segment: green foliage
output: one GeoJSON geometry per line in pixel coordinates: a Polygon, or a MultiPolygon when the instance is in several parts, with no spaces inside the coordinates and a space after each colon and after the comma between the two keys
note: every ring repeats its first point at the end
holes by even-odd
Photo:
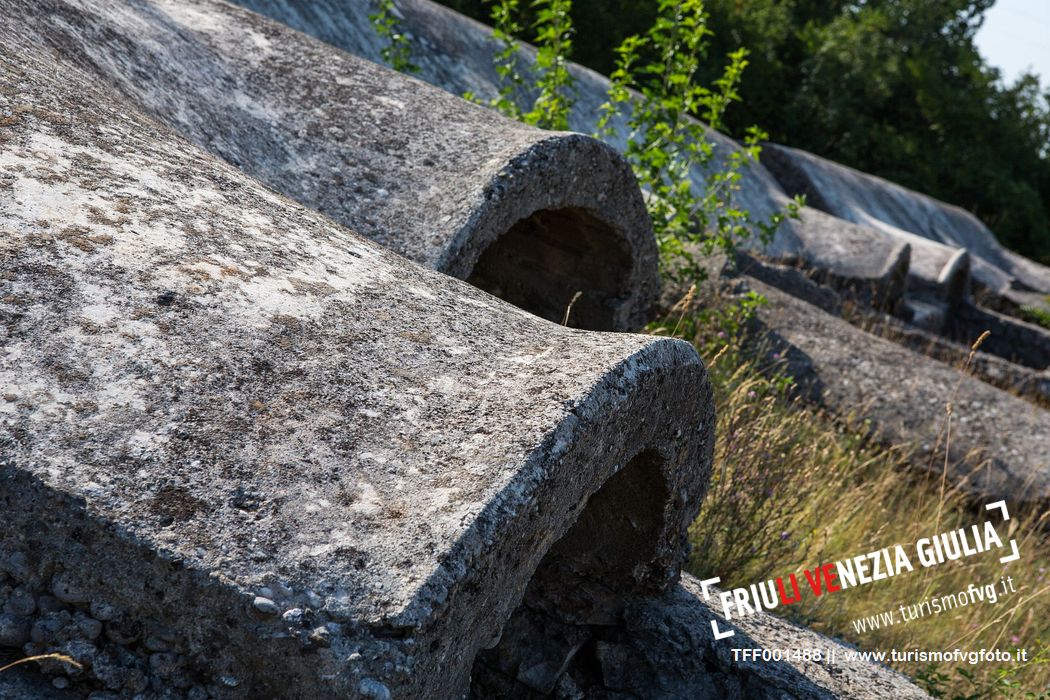
{"type": "Polygon", "coordinates": [[[1044,308],[1036,306],[1022,306],[1019,311],[1022,318],[1045,328],[1050,329],[1050,313],[1044,308]]]}
{"type": "Polygon", "coordinates": [[[726,120],[731,129],[756,121],[769,126],[773,139],[878,175],[968,209],[984,221],[1006,245],[1026,255],[1050,262],[1050,101],[1033,76],[1023,77],[1011,86],[1003,85],[998,72],[983,61],[973,39],[992,0],[877,0],[873,2],[781,0],[709,0],[717,49],[741,43],[756,48],[753,64],[740,88],[747,101],[726,120]]]}
{"type": "Polygon", "coordinates": [[[698,74],[710,34],[702,0],[660,0],[656,21],[645,34],[627,37],[617,49],[617,66],[610,76],[611,84],[598,129],[599,138],[612,138],[616,119],[626,114],[629,132],[625,154],[643,188],[649,192],[648,205],[663,259],[673,261],[666,273],[680,280],[703,278],[704,273],[695,256],[733,250],[738,240],[757,234],[767,241],[785,215],[777,214],[769,221],[758,221],[733,202],[745,167],[759,155],[758,142],[766,135],[756,127],[747,128],[743,150],[722,148],[728,152],[723,155],[703,124],[688,117],[697,116],[711,128],[721,127],[727,107],[740,98],[737,88],[747,63],[744,48],[729,53],[729,62],[708,88],[698,83],[698,74]],[[694,175],[704,179],[699,192],[692,182],[694,175]],[[641,93],[641,100],[634,99],[632,89],[641,93]]]}
{"type": "Polygon", "coordinates": [[[411,61],[411,45],[408,37],[401,27],[397,9],[393,0],[370,0],[374,10],[368,17],[379,36],[386,40],[387,44],[381,51],[382,58],[394,69],[401,72],[411,73],[419,71],[419,67],[411,61]]]}
{"type": "MultiPolygon", "coordinates": [[[[705,273],[699,259],[717,251],[731,252],[740,240],[755,235],[767,241],[785,216],[795,215],[800,202],[792,203],[787,214],[775,214],[769,221],[757,220],[734,202],[746,166],[757,158],[764,132],[755,127],[747,128],[742,150],[727,143],[719,146],[707,130],[722,127],[727,107],[741,98],[737,89],[747,63],[743,48],[730,53],[724,70],[706,87],[697,81],[710,34],[702,0],[660,0],[653,25],[643,34],[629,36],[619,45],[607,101],[602,108],[596,136],[615,141],[617,124],[626,120],[626,156],[639,182],[648,194],[647,203],[667,276],[680,281],[702,279],[705,273]]],[[[523,32],[522,9],[517,0],[496,0],[489,13],[499,45],[493,60],[500,79],[499,94],[487,103],[506,115],[543,128],[567,129],[572,79],[568,66],[572,45],[571,0],[535,0],[529,5],[537,50],[535,65],[524,70],[516,37],[523,32]],[[519,104],[522,94],[534,96],[531,108],[522,108],[519,104]]]]}
{"type": "Polygon", "coordinates": [[[533,26],[536,31],[534,44],[537,48],[536,60],[533,67],[536,74],[535,87],[538,93],[531,110],[523,116],[526,123],[549,129],[568,130],[568,117],[572,102],[569,94],[574,80],[569,72],[569,63],[572,52],[572,37],[574,32],[571,15],[572,0],[534,0],[532,7],[538,12],[533,26]]]}
{"type": "MultiPolygon", "coordinates": [[[[512,119],[522,120],[522,110],[518,107],[515,97],[525,83],[520,70],[520,60],[518,42],[516,38],[524,30],[518,20],[520,9],[518,0],[499,0],[493,4],[490,16],[492,22],[494,38],[500,43],[500,49],[493,55],[493,63],[500,80],[499,94],[487,104],[512,119]]],[[[475,102],[479,101],[475,95],[468,93],[463,97],[475,102]]]]}
{"type": "MultiPolygon", "coordinates": [[[[724,56],[739,46],[749,46],[748,69],[735,89],[744,97],[723,114],[725,130],[740,136],[750,124],[764,124],[773,140],[805,149],[969,209],[985,222],[1009,248],[1050,264],[1050,94],[1031,74],[1005,86],[998,72],[984,62],[972,40],[993,0],[869,0],[707,0],[709,56],[724,56]]],[[[606,74],[616,70],[616,48],[625,38],[641,33],[660,12],[661,0],[576,0],[572,11],[577,25],[589,28],[575,43],[576,60],[606,74]]],[[[704,60],[699,67],[699,82],[711,85],[723,73],[721,62],[704,60]]],[[[480,18],[480,0],[443,0],[459,10],[480,18]]]]}
{"type": "MultiPolygon", "coordinates": [[[[490,12],[494,36],[501,46],[493,57],[493,63],[500,79],[499,94],[486,104],[507,116],[544,129],[566,130],[572,102],[573,79],[569,70],[574,30],[571,16],[572,0],[533,0],[529,7],[533,16],[530,26],[534,31],[533,43],[537,50],[535,62],[523,70],[517,37],[523,34],[522,9],[518,0],[494,0],[490,12]],[[531,106],[525,109],[518,104],[523,94],[531,100],[531,106]]],[[[480,101],[475,94],[469,93],[464,97],[475,102],[480,101]]]]}
{"type": "Polygon", "coordinates": [[[1003,667],[998,667],[991,673],[979,675],[971,668],[957,667],[953,669],[957,681],[954,685],[954,690],[947,690],[953,680],[952,675],[943,672],[936,664],[932,664],[916,673],[916,679],[932,697],[950,700],[990,700],[996,698],[1003,698],[1033,700],[1047,700],[1050,696],[1050,692],[1026,690],[1018,676],[1039,666],[1050,664],[1050,648],[1037,640],[1035,653],[1027,661],[1003,667]]]}

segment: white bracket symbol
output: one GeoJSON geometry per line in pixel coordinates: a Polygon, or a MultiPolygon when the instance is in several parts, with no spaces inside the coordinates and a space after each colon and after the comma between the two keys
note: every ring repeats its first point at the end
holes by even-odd
{"type": "MultiPolygon", "coordinates": [[[[1008,521],[1010,517],[1005,500],[1001,500],[991,503],[985,505],[986,510],[1000,509],[1003,521],[1008,521]]],[[[1000,563],[1006,563],[1020,559],[1020,555],[1016,539],[1011,539],[1010,544],[1013,554],[999,558],[1000,563]]]]}
{"type": "MultiPolygon", "coordinates": [[[[715,641],[736,635],[734,630],[722,631],[719,628],[715,619],[711,619],[711,625],[715,641]]],[[[720,582],[720,577],[716,577],[700,581],[702,592],[705,600],[709,600],[710,596],[708,591],[708,587],[720,582]]]]}

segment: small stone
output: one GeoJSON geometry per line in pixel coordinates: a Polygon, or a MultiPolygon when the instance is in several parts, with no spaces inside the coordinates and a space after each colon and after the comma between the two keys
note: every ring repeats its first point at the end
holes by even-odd
{"type": "Polygon", "coordinates": [[[30,639],[35,643],[48,646],[61,642],[62,631],[71,620],[71,616],[67,612],[48,613],[48,614],[36,620],[30,630],[30,639]]]}
{"type": "Polygon", "coordinates": [[[258,611],[266,615],[277,615],[280,613],[280,609],[274,601],[268,598],[261,596],[256,596],[253,602],[253,607],[258,611]]]}
{"type": "Polygon", "coordinates": [[[144,645],[147,650],[154,652],[165,652],[170,651],[171,646],[167,641],[156,635],[149,635],[144,641],[144,645]]]}
{"type": "Polygon", "coordinates": [[[119,618],[106,623],[105,628],[108,638],[116,644],[126,646],[138,640],[141,631],[138,625],[131,621],[123,618],[119,618]]]}
{"type": "Polygon", "coordinates": [[[29,641],[29,634],[30,626],[29,622],[26,618],[17,616],[9,613],[0,614],[0,647],[20,648],[29,641]]]}
{"type": "Polygon", "coordinates": [[[64,610],[64,604],[52,595],[43,594],[37,598],[36,603],[38,610],[41,614],[45,614],[57,612],[64,610]]]}
{"type": "Polygon", "coordinates": [[[53,579],[51,590],[55,597],[63,603],[72,604],[87,603],[90,597],[78,586],[71,581],[68,574],[57,574],[53,579]]]}
{"type": "Polygon", "coordinates": [[[126,671],[124,682],[124,690],[133,694],[145,691],[149,686],[149,680],[145,673],[135,668],[131,668],[126,671]]]}
{"type": "Polygon", "coordinates": [[[293,608],[282,614],[282,620],[290,624],[295,625],[300,624],[303,618],[304,612],[301,608],[293,608]]]}
{"type": "Polygon", "coordinates": [[[149,658],[150,671],[160,678],[166,680],[172,676],[179,666],[181,662],[178,654],[168,652],[152,653],[149,658]]]}
{"type": "Polygon", "coordinates": [[[197,685],[190,688],[187,692],[187,700],[208,700],[208,692],[203,686],[197,685]]]}
{"type": "Polygon", "coordinates": [[[36,600],[34,595],[24,586],[19,586],[12,591],[3,609],[13,615],[26,616],[32,615],[36,610],[36,600]]]}
{"type": "Polygon", "coordinates": [[[388,688],[382,683],[377,680],[369,678],[365,678],[359,682],[358,690],[362,696],[376,700],[391,700],[391,694],[388,688]]]}
{"type": "Polygon", "coordinates": [[[69,679],[63,676],[55,676],[51,681],[53,686],[58,689],[65,689],[69,687],[70,683],[69,679]]]}
{"type": "Polygon", "coordinates": [[[13,577],[16,580],[22,582],[27,581],[30,577],[30,571],[27,558],[25,554],[21,552],[12,552],[6,559],[0,560],[0,567],[13,577]]]}
{"type": "MultiPolygon", "coordinates": [[[[86,669],[93,667],[99,652],[98,648],[93,644],[84,640],[73,640],[64,645],[64,652],[75,660],[86,669]]],[[[63,664],[64,672],[77,672],[77,668],[63,664]]]]}
{"type": "Polygon", "coordinates": [[[92,617],[103,622],[109,621],[114,619],[119,615],[119,611],[112,605],[105,602],[92,600],[89,607],[92,617]]]}
{"type": "Polygon", "coordinates": [[[86,639],[91,640],[97,639],[101,635],[103,628],[102,622],[87,616],[82,613],[76,613],[74,619],[77,627],[80,632],[86,639]]]}
{"type": "Polygon", "coordinates": [[[98,655],[95,660],[92,669],[92,676],[100,682],[107,688],[111,690],[118,690],[122,687],[124,678],[123,670],[111,653],[112,647],[105,652],[98,655]]]}
{"type": "Polygon", "coordinates": [[[331,643],[331,633],[326,627],[320,626],[311,631],[308,638],[310,642],[314,645],[322,647],[329,647],[331,643]]]}

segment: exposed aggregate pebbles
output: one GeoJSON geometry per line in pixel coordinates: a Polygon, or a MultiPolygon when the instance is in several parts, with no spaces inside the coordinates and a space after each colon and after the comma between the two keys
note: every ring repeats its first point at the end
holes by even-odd
{"type": "MultiPolygon", "coordinates": [[[[227,697],[241,682],[234,676],[214,676],[193,663],[195,651],[169,627],[137,619],[104,600],[93,599],[81,590],[62,572],[41,573],[33,570],[25,554],[18,551],[0,559],[0,666],[22,657],[59,654],[72,658],[79,666],[55,658],[36,662],[55,688],[94,700],[203,700],[227,697]]],[[[272,589],[263,587],[251,603],[258,616],[279,617],[287,626],[287,634],[297,638],[304,652],[329,647],[332,635],[339,632],[339,623],[324,623],[317,612],[308,607],[292,607],[285,610],[269,596],[277,596],[272,589]]]]}

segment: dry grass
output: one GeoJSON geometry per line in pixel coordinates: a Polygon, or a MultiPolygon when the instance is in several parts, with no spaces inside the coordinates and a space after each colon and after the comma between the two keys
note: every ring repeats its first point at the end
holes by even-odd
{"type": "Polygon", "coordinates": [[[31,662],[50,661],[58,661],[72,666],[78,669],[83,669],[82,665],[71,657],[67,655],[59,653],[51,653],[47,654],[37,655],[22,658],[0,667],[0,674],[17,666],[31,662]]]}
{"type": "MultiPolygon", "coordinates": [[[[910,470],[908,451],[868,444],[861,429],[853,430],[790,398],[784,380],[776,378],[775,368],[757,366],[738,351],[741,320],[731,312],[689,316],[679,307],[654,332],[692,339],[708,362],[715,387],[718,412],[718,440],[712,487],[691,533],[694,549],[692,572],[702,577],[722,576],[724,586],[745,585],[901,543],[906,546],[920,538],[984,521],[984,509],[970,502],[937,472],[910,470]]],[[[940,698],[1045,697],[1050,684],[1047,643],[1050,639],[1050,541],[1046,514],[1014,513],[1010,535],[1018,539],[1022,559],[1002,566],[997,556],[977,555],[820,598],[804,595],[802,603],[774,610],[815,630],[870,650],[1024,648],[1042,660],[1020,667],[989,664],[957,667],[902,663],[894,665],[940,698]],[[997,604],[977,604],[858,635],[851,621],[919,601],[931,595],[957,592],[972,584],[999,582],[1003,576],[1012,576],[1018,593],[1002,597],[997,604]]]]}

